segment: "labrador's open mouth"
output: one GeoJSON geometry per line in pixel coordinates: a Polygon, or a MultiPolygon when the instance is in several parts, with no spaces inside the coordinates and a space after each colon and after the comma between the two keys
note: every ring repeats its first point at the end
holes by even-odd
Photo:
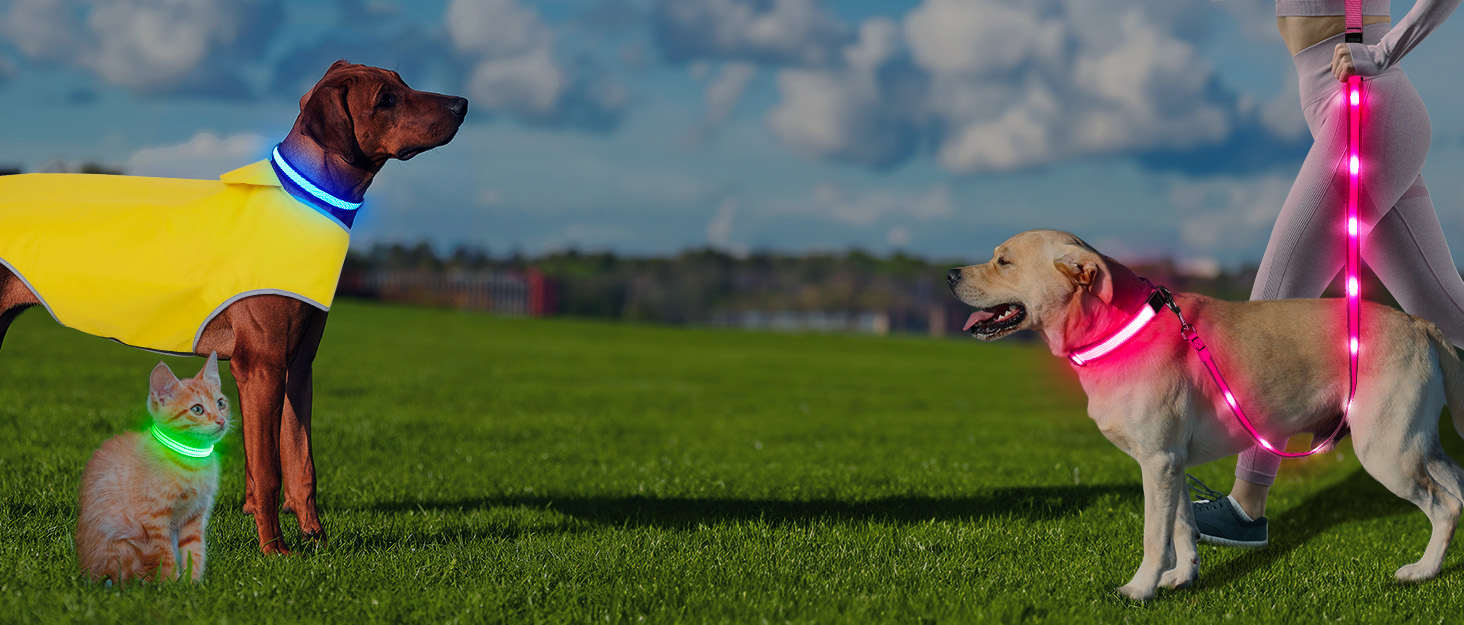
{"type": "Polygon", "coordinates": [[[1014,330],[1026,318],[1026,310],[1022,304],[1014,302],[998,305],[973,312],[964,325],[964,329],[976,338],[990,339],[1014,330]]]}

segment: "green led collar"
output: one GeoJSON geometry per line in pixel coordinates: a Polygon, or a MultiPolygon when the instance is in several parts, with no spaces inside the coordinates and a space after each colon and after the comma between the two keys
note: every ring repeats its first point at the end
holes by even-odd
{"type": "Polygon", "coordinates": [[[166,435],[155,423],[151,428],[152,436],[162,444],[170,449],[183,455],[195,458],[204,458],[209,456],[213,451],[215,445],[209,445],[206,447],[194,447],[186,445],[175,440],[166,435]]]}

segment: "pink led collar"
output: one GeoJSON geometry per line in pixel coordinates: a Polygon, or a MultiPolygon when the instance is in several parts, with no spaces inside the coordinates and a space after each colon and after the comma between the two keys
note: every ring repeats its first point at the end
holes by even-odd
{"type": "Polygon", "coordinates": [[[1082,366],[1111,352],[1128,341],[1150,321],[1154,318],[1164,303],[1160,290],[1156,288],[1151,294],[1143,308],[1122,328],[1117,332],[1104,340],[1070,352],[1068,357],[1075,365],[1082,366]]]}

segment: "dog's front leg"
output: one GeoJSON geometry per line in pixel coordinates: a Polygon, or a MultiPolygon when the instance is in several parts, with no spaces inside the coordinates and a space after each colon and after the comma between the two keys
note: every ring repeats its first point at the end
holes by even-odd
{"type": "Polygon", "coordinates": [[[1175,480],[1175,487],[1179,490],[1175,496],[1178,503],[1176,511],[1172,538],[1175,551],[1175,559],[1174,566],[1162,574],[1159,586],[1170,588],[1184,588],[1194,583],[1198,578],[1199,558],[1197,546],[1197,531],[1193,515],[1193,506],[1189,504],[1182,480],[1175,480]]]}
{"type": "Polygon", "coordinates": [[[1175,560],[1173,536],[1183,471],[1182,466],[1174,454],[1166,452],[1156,452],[1143,457],[1140,461],[1145,502],[1144,515],[1143,557],[1140,566],[1130,581],[1117,590],[1126,597],[1139,601],[1146,601],[1154,597],[1162,572],[1173,567],[1175,560]]]}
{"type": "Polygon", "coordinates": [[[285,387],[285,367],[283,349],[244,348],[235,350],[230,367],[239,388],[248,479],[252,484],[253,517],[256,523],[260,548],[263,553],[288,553],[279,525],[279,502],[281,475],[279,440],[285,387]]]}

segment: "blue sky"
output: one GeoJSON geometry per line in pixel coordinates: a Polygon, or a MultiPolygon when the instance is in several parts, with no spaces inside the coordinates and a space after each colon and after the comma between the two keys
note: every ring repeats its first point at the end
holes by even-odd
{"type": "MultiPolygon", "coordinates": [[[[352,240],[357,245],[391,241],[481,245],[496,253],[576,248],[663,254],[708,244],[732,251],[862,248],[984,260],[994,245],[1024,228],[1069,229],[1121,260],[1169,256],[1199,270],[1257,261],[1307,145],[1288,54],[1275,31],[1273,4],[1258,0],[856,0],[415,0],[91,0],[0,0],[0,162],[37,170],[57,161],[100,160],[146,176],[210,177],[260,158],[291,126],[300,96],[336,58],[395,68],[416,88],[464,95],[472,101],[468,121],[453,144],[385,169],[371,190],[352,240]]],[[[1449,65],[1464,52],[1464,18],[1455,17],[1402,62],[1434,117],[1432,150],[1424,172],[1452,247],[1464,245],[1464,84],[1449,65]]]]}

